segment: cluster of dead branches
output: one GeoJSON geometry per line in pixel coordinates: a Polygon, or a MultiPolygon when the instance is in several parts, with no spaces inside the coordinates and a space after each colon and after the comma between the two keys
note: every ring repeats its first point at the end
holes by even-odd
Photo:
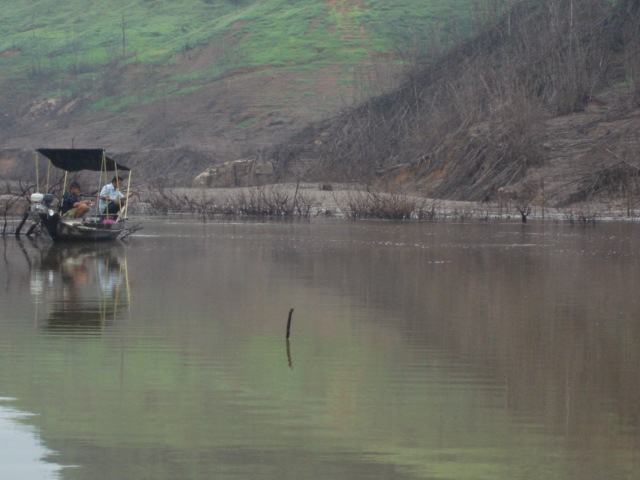
{"type": "Polygon", "coordinates": [[[0,187],[0,216],[1,220],[0,232],[0,236],[13,235],[20,235],[20,231],[26,220],[25,216],[29,207],[28,198],[33,189],[32,185],[21,182],[10,182],[5,180],[0,187]]]}
{"type": "Polygon", "coordinates": [[[626,162],[620,162],[607,166],[592,172],[588,172],[581,176],[577,190],[571,197],[571,201],[585,201],[600,193],[604,193],[608,195],[619,195],[626,196],[627,194],[636,195],[639,191],[638,178],[640,174],[640,170],[636,167],[626,162]]]}
{"type": "Polygon", "coordinates": [[[411,197],[403,194],[393,193],[382,193],[369,190],[364,191],[352,190],[347,192],[344,202],[340,209],[344,216],[351,219],[375,219],[404,220],[413,218],[426,219],[430,217],[435,218],[435,202],[423,198],[411,197]]]}
{"type": "Polygon", "coordinates": [[[622,161],[582,175],[579,180],[576,190],[568,199],[566,203],[582,202],[590,200],[597,195],[602,194],[610,198],[616,197],[624,199],[628,217],[632,216],[632,212],[637,202],[638,196],[640,193],[640,170],[637,166],[633,165],[628,162],[622,161]]]}
{"type": "Polygon", "coordinates": [[[178,189],[171,189],[160,186],[150,189],[143,201],[149,206],[149,213],[172,214],[194,214],[205,217],[217,215],[280,216],[291,216],[296,215],[307,217],[311,215],[316,203],[307,194],[297,189],[293,194],[287,189],[273,185],[238,189],[231,191],[218,192],[214,194],[207,190],[199,190],[196,194],[192,192],[186,193],[178,189]]]}
{"type": "Polygon", "coordinates": [[[592,212],[588,209],[580,209],[575,211],[573,210],[564,211],[563,216],[566,222],[570,225],[593,226],[598,222],[599,218],[599,214],[596,212],[592,212]]]}

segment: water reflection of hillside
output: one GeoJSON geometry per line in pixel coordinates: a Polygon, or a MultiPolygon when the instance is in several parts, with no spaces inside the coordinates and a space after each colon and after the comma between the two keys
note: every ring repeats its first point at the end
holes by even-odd
{"type": "MultiPolygon", "coordinates": [[[[640,355],[640,298],[635,291],[640,280],[635,237],[622,226],[602,226],[600,230],[514,229],[507,232],[470,225],[462,227],[435,225],[428,228],[438,231],[437,237],[425,236],[426,231],[403,230],[404,239],[374,242],[356,237],[336,248],[320,248],[313,256],[300,249],[273,249],[275,262],[288,265],[313,284],[321,283],[359,299],[365,306],[393,311],[403,320],[394,326],[416,361],[437,351],[470,374],[479,385],[485,385],[488,391],[501,391],[510,410],[526,422],[533,417],[544,422],[551,432],[568,436],[575,441],[590,442],[603,423],[631,424],[636,432],[640,409],[636,401],[640,394],[638,367],[640,355]]],[[[365,321],[379,321],[374,316],[365,321]]]]}
{"type": "Polygon", "coordinates": [[[124,249],[118,245],[83,244],[73,245],[54,245],[42,248],[31,262],[31,293],[43,306],[46,313],[44,321],[38,322],[41,329],[53,333],[99,333],[104,327],[112,325],[125,312],[128,305],[128,279],[124,249]]]}

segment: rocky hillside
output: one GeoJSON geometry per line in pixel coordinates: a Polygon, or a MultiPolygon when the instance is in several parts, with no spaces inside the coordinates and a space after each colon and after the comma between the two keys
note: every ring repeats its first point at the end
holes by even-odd
{"type": "Polygon", "coordinates": [[[486,23],[480,34],[442,56],[423,56],[403,85],[328,120],[313,124],[270,152],[269,156],[282,178],[347,179],[411,187],[440,198],[467,200],[486,200],[496,198],[497,192],[532,192],[557,206],[598,196],[613,197],[637,196],[640,147],[640,2],[633,0],[610,2],[598,0],[522,2],[494,22],[486,23]]]}

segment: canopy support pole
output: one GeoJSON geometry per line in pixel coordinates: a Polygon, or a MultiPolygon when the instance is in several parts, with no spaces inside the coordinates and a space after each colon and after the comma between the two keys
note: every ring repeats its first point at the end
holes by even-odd
{"type": "Polygon", "coordinates": [[[36,174],[36,192],[39,192],[39,164],[38,160],[39,160],[37,151],[34,152],[35,156],[35,160],[36,174]]]}
{"type": "MultiPolygon", "coordinates": [[[[122,208],[121,200],[120,195],[120,189],[119,191],[120,185],[118,180],[117,183],[118,187],[117,188],[118,196],[117,200],[118,204],[118,212],[117,217],[119,216],[122,208]]],[[[119,178],[118,173],[117,165],[114,165],[114,169],[115,179],[119,178]]]]}
{"type": "MultiPolygon", "coordinates": [[[[107,172],[106,158],[104,150],[102,152],[102,170],[104,173],[104,185],[107,185],[108,181],[107,172]]],[[[105,209],[106,219],[109,219],[108,198],[104,201],[105,203],[105,209]]]]}
{"type": "Polygon", "coordinates": [[[48,163],[47,174],[46,193],[50,193],[49,192],[50,176],[51,162],[50,160],[48,163]]]}
{"type": "Polygon", "coordinates": [[[127,216],[128,209],[130,194],[131,175],[132,176],[131,170],[129,173],[127,185],[127,196],[128,198],[125,203],[124,213],[124,217],[126,220],[127,216]]]}

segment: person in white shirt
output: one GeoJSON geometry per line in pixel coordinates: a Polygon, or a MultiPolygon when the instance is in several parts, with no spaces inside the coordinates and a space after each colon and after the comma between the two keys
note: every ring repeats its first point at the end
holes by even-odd
{"type": "Polygon", "coordinates": [[[120,185],[123,180],[121,177],[114,177],[111,183],[104,186],[101,190],[99,196],[99,209],[100,213],[105,214],[116,215],[124,206],[127,200],[132,196],[139,193],[135,191],[127,195],[122,194],[119,189],[120,185]]]}

